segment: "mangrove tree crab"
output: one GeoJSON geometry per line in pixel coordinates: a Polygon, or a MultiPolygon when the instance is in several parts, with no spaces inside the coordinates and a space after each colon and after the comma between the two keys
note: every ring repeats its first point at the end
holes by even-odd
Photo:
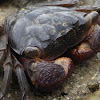
{"type": "Polygon", "coordinates": [[[100,50],[100,26],[96,24],[99,16],[99,13],[95,11],[88,13],[74,11],[77,9],[71,9],[63,7],[53,6],[48,5],[50,6],[44,5],[46,6],[32,7],[32,6],[22,9],[16,13],[8,17],[5,21],[4,28],[4,32],[0,26],[1,37],[0,35],[0,41],[2,45],[0,45],[0,61],[2,66],[3,64],[4,72],[4,77],[0,95],[0,99],[2,99],[10,82],[12,73],[12,69],[16,73],[22,93],[22,100],[27,90],[28,92],[28,83],[25,75],[24,72],[25,71],[33,85],[39,90],[44,92],[45,91],[51,91],[51,90],[56,88],[62,84],[67,78],[70,74],[73,68],[73,64],[71,59],[66,57],[56,58],[64,53],[67,49],[76,45],[79,43],[82,44],[70,52],[75,59],[83,60],[89,57],[100,50]],[[84,39],[84,43],[80,43],[83,41],[84,39]],[[54,59],[56,59],[57,60],[51,61],[54,59]],[[8,40],[8,44],[7,46],[7,42],[8,40]]]}

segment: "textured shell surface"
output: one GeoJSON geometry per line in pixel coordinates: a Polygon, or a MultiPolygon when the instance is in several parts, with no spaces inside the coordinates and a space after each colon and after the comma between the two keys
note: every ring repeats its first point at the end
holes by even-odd
{"type": "MultiPolygon", "coordinates": [[[[57,49],[57,55],[54,56],[57,56],[64,52],[67,48],[76,44],[82,39],[78,40],[79,38],[82,34],[78,35],[80,34],[74,31],[79,30],[80,30],[79,26],[82,25],[84,25],[85,22],[84,17],[85,13],[77,12],[67,8],[62,7],[42,6],[44,7],[35,7],[29,6],[31,7],[27,7],[20,10],[16,13],[8,17],[7,18],[4,25],[5,27],[5,31],[8,36],[10,47],[17,53],[21,55],[26,47],[39,47],[48,57],[48,59],[50,55],[47,54],[49,54],[53,55],[52,51],[56,51],[57,49]]],[[[52,59],[54,58],[52,57],[51,57],[52,59]]]]}

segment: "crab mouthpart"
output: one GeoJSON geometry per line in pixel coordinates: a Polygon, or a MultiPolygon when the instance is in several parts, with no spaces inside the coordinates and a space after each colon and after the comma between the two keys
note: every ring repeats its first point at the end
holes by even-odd
{"type": "Polygon", "coordinates": [[[52,62],[42,61],[44,60],[33,62],[32,62],[27,71],[31,81],[34,86],[40,91],[45,92],[50,91],[54,89],[60,87],[58,86],[62,86],[63,82],[64,82],[71,71],[70,71],[72,67],[73,66],[72,61],[69,60],[63,57],[64,58],[61,58],[58,60],[52,62]]]}
{"type": "Polygon", "coordinates": [[[40,58],[42,54],[40,48],[36,47],[26,47],[24,51],[24,54],[29,57],[32,58],[40,58]]]}

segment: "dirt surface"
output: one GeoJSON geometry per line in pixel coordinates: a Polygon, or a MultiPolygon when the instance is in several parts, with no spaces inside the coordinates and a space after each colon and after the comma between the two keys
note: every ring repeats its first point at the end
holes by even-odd
{"type": "MultiPolygon", "coordinates": [[[[30,88],[29,92],[26,97],[26,100],[86,100],[85,97],[86,97],[94,92],[99,89],[99,84],[100,86],[99,80],[100,82],[100,76],[99,78],[98,74],[100,75],[99,69],[100,67],[100,54],[99,54],[97,55],[96,55],[92,58],[86,61],[74,65],[74,69],[72,74],[69,79],[68,79],[66,83],[64,83],[63,87],[59,89],[54,91],[51,93],[41,93],[36,90],[30,86],[31,90],[30,88]],[[96,90],[92,91],[91,91],[91,88],[96,90]],[[93,83],[94,81],[94,85],[91,84],[91,82],[93,83]],[[95,85],[95,82],[97,82],[97,85],[95,85]]],[[[20,91],[18,83],[16,77],[13,77],[13,80],[10,88],[9,89],[8,94],[2,99],[5,100],[20,100],[20,91]]],[[[17,8],[12,6],[7,4],[7,3],[5,4],[0,6],[0,23],[3,24],[5,18],[12,13],[16,12],[19,9],[17,8]]],[[[93,3],[92,1],[94,0],[87,0],[89,5],[89,3],[91,4],[93,3]]],[[[86,0],[84,0],[85,4],[87,3],[86,0]]],[[[0,85],[2,81],[0,78],[0,85]]],[[[95,100],[94,98],[93,100],[95,100]]],[[[99,98],[98,100],[100,100],[99,98]]],[[[82,3],[82,0],[81,1],[82,3]]]]}

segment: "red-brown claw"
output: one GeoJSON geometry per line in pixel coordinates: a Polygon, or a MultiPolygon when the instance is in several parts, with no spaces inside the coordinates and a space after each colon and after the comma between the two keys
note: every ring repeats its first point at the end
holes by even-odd
{"type": "Polygon", "coordinates": [[[73,67],[73,64],[71,59],[69,58],[64,57],[60,58],[52,62],[49,62],[41,60],[37,60],[34,62],[32,62],[30,63],[28,68],[27,69],[28,74],[32,82],[38,90],[43,91],[41,92],[52,91],[54,89],[60,87],[58,86],[62,86],[63,83],[67,78],[71,72],[73,67]]]}
{"type": "Polygon", "coordinates": [[[78,62],[81,61],[85,60],[89,58],[95,54],[90,45],[88,42],[84,42],[82,43],[74,49],[73,48],[70,52],[70,55],[72,59],[78,62]]]}

